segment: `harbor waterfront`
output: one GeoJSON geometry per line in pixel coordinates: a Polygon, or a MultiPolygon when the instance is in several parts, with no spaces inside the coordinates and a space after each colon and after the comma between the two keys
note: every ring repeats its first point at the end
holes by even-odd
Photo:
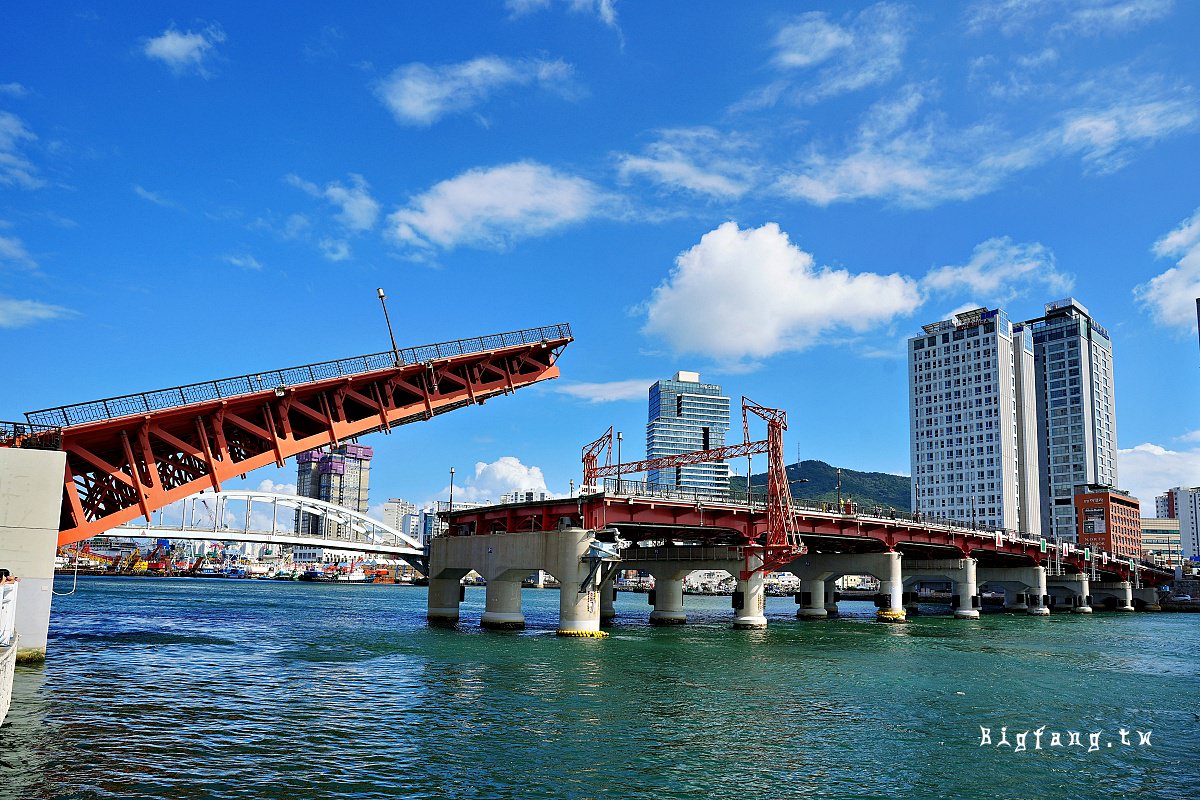
{"type": "MultiPolygon", "coordinates": [[[[525,589],[522,601],[527,627],[523,633],[482,632],[483,588],[467,588],[458,631],[428,627],[423,588],[254,581],[80,577],[75,593],[55,599],[47,665],[18,668],[9,720],[0,730],[0,796],[45,798],[548,797],[680,798],[697,796],[995,798],[1188,797],[1200,755],[1200,721],[1191,701],[1200,689],[1200,632],[1192,615],[1159,613],[1032,616],[998,613],[970,621],[922,614],[903,626],[877,625],[871,603],[843,600],[839,620],[797,622],[791,598],[767,598],[765,630],[729,631],[729,598],[689,596],[687,626],[652,628],[645,595],[622,593],[616,599],[617,624],[604,641],[556,638],[558,591],[525,589]],[[1027,731],[1026,750],[1016,753],[1016,736],[1027,731]],[[1037,751],[1034,730],[1045,732],[1037,751]]],[[[59,577],[57,591],[70,591],[72,581],[59,577]]]]}

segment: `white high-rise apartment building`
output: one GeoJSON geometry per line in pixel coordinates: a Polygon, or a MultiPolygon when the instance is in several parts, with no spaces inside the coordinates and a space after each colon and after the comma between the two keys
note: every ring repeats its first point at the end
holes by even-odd
{"type": "Polygon", "coordinates": [[[1177,487],[1167,491],[1172,496],[1174,508],[1179,524],[1181,553],[1184,560],[1196,560],[1200,555],[1200,487],[1189,488],[1177,487]]]}
{"type": "Polygon", "coordinates": [[[1059,541],[1076,541],[1074,497],[1077,487],[1088,485],[1117,487],[1116,436],[1112,346],[1108,332],[1091,318],[1087,309],[1072,297],[1045,305],[1045,316],[1024,323],[1033,333],[1036,380],[1038,453],[1042,482],[1042,529],[1049,538],[1059,541]]]}
{"type": "Polygon", "coordinates": [[[383,504],[383,523],[416,539],[419,520],[419,514],[417,506],[410,502],[397,498],[391,498],[383,504]]]}
{"type": "Polygon", "coordinates": [[[909,339],[910,429],[913,509],[926,517],[946,517],[960,521],[1018,530],[1035,536],[1041,533],[1038,492],[1039,481],[1033,391],[1033,342],[1029,331],[1013,325],[1002,310],[975,309],[923,327],[923,335],[909,339]]]}

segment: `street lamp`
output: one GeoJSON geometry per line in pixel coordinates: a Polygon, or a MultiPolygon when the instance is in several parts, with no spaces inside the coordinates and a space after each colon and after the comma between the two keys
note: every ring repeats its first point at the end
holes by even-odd
{"type": "Polygon", "coordinates": [[[617,488],[618,494],[621,490],[622,470],[622,455],[621,455],[623,435],[621,431],[617,431],[617,436],[618,465],[617,475],[617,488]]]}
{"type": "Polygon", "coordinates": [[[398,351],[386,305],[386,299],[383,287],[377,289],[379,299],[380,299],[389,333],[394,355],[394,364],[399,367],[399,360],[398,351]]]}
{"type": "Polygon", "coordinates": [[[450,478],[449,501],[449,512],[453,512],[453,503],[454,483],[455,467],[450,467],[450,478]]]}
{"type": "Polygon", "coordinates": [[[842,470],[839,468],[836,469],[837,485],[837,502],[838,512],[841,513],[842,507],[841,482],[842,470]]]}

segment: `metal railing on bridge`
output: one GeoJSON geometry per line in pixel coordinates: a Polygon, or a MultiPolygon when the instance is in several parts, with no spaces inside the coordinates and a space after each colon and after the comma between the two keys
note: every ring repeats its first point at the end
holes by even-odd
{"type": "MultiPolygon", "coordinates": [[[[797,498],[793,498],[794,510],[884,521],[900,521],[931,527],[953,530],[980,537],[995,538],[997,544],[1014,543],[1043,548],[1054,557],[1056,551],[1064,555],[1085,550],[1068,543],[1052,543],[1040,538],[1029,537],[1014,529],[1003,528],[939,515],[922,514],[874,504],[863,506],[852,500],[846,500],[841,503],[797,498]]],[[[628,497],[677,500],[700,504],[708,503],[766,508],[766,487],[755,487],[748,493],[745,488],[726,491],[606,478],[603,489],[605,494],[628,497]]],[[[1143,569],[1162,569],[1159,565],[1143,560],[1119,556],[1089,547],[1092,564],[1116,562],[1143,569]]]]}
{"type": "Polygon", "coordinates": [[[25,415],[30,424],[64,427],[243,395],[299,384],[421,363],[437,359],[572,338],[569,323],[553,325],[386,351],[372,354],[162,389],[30,412],[25,415]]]}
{"type": "Polygon", "coordinates": [[[8,422],[0,421],[0,447],[12,448],[56,450],[61,449],[61,428],[51,425],[33,424],[22,422],[8,422]]]}

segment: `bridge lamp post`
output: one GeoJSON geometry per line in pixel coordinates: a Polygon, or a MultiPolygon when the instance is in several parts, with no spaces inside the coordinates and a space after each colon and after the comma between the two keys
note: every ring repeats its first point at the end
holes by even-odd
{"type": "Polygon", "coordinates": [[[620,486],[622,478],[622,459],[621,452],[623,436],[622,432],[618,431],[617,436],[618,463],[617,478],[618,482],[617,487],[618,494],[620,491],[620,486]]]}
{"type": "Polygon", "coordinates": [[[377,291],[383,309],[391,343],[393,348],[394,360],[395,365],[399,366],[399,361],[398,351],[386,305],[386,300],[385,293],[383,288],[378,288],[377,291]]]}
{"type": "Polygon", "coordinates": [[[453,509],[454,477],[455,473],[455,468],[451,466],[450,471],[449,505],[449,511],[452,513],[453,509]]]}

